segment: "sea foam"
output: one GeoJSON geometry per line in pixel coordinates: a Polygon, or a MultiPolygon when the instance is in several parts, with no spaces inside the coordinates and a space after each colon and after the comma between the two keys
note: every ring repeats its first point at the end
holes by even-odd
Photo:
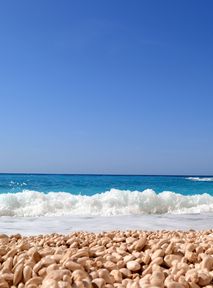
{"type": "Polygon", "coordinates": [[[208,194],[186,196],[172,192],[168,192],[166,191],[158,194],[151,189],[147,189],[142,192],[138,191],[126,191],[115,189],[110,189],[112,190],[100,194],[96,194],[92,196],[76,195],[63,192],[51,192],[47,194],[40,192],[25,190],[23,192],[3,194],[0,195],[0,216],[22,216],[26,217],[45,216],[70,216],[74,215],[89,216],[137,215],[148,214],[160,214],[171,213],[175,214],[188,213],[198,213],[213,212],[213,197],[208,194]]]}
{"type": "Polygon", "coordinates": [[[212,182],[213,181],[213,177],[187,177],[186,179],[193,181],[206,182],[212,182]]]}

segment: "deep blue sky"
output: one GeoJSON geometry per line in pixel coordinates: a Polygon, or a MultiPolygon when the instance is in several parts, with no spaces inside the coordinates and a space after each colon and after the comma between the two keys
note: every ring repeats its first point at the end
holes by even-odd
{"type": "Polygon", "coordinates": [[[126,1],[122,0],[92,1],[51,0],[21,1],[0,1],[0,172],[101,173],[178,174],[213,174],[213,1],[181,0],[177,1],[163,0],[126,1]]]}

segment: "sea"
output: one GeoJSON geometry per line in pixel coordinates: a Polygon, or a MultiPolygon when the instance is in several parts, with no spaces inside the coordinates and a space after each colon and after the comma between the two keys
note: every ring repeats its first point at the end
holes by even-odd
{"type": "Polygon", "coordinates": [[[0,174],[0,232],[10,234],[20,233],[26,235],[34,235],[48,233],[70,233],[74,231],[87,231],[98,232],[118,229],[123,230],[136,229],[151,230],[170,229],[180,230],[196,229],[200,230],[207,229],[213,229],[213,176],[164,176],[118,175],[89,175],[49,174],[0,174]]]}

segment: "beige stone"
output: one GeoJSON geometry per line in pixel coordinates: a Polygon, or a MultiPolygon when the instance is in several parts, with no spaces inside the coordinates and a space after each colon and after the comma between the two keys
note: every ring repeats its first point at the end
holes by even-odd
{"type": "Polygon", "coordinates": [[[112,270],[110,273],[113,277],[116,283],[117,281],[118,283],[122,281],[122,273],[118,270],[112,270]]]}
{"type": "Polygon", "coordinates": [[[26,282],[25,286],[26,284],[26,288],[27,287],[31,285],[35,285],[36,286],[37,284],[37,288],[42,282],[42,278],[40,277],[34,277],[30,279],[26,282]]]}
{"type": "Polygon", "coordinates": [[[81,271],[82,267],[80,264],[79,264],[71,260],[69,260],[65,262],[64,267],[70,270],[70,271],[74,271],[80,269],[81,271]]]}
{"type": "Polygon", "coordinates": [[[170,282],[167,284],[167,288],[185,288],[183,284],[176,282],[170,282]]]}
{"type": "Polygon", "coordinates": [[[173,254],[169,254],[171,255],[166,255],[164,258],[164,262],[169,266],[167,267],[171,267],[174,261],[176,261],[180,262],[182,260],[182,256],[173,254]]]}
{"type": "Polygon", "coordinates": [[[142,251],[145,245],[146,245],[146,241],[147,241],[146,235],[143,235],[134,245],[134,249],[138,251],[142,251]]]}
{"type": "Polygon", "coordinates": [[[131,271],[137,271],[141,269],[141,266],[138,262],[134,261],[130,261],[126,263],[127,269],[129,269],[131,271]]]}
{"type": "Polygon", "coordinates": [[[213,266],[213,257],[209,255],[204,255],[203,259],[201,263],[201,268],[203,269],[207,269],[208,271],[212,270],[213,266]]]}
{"type": "Polygon", "coordinates": [[[105,284],[105,280],[102,278],[97,278],[92,280],[92,284],[94,288],[104,288],[106,283],[105,284]]]}
{"type": "Polygon", "coordinates": [[[16,268],[14,272],[14,275],[13,282],[15,286],[19,284],[21,282],[23,275],[23,264],[19,264],[16,268]]]}

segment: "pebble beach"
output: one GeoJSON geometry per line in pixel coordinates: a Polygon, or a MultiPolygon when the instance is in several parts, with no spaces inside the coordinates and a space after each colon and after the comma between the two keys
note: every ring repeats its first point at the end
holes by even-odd
{"type": "Polygon", "coordinates": [[[114,287],[121,288],[213,288],[213,231],[212,227],[213,213],[213,177],[161,176],[60,175],[0,174],[0,217],[0,288],[34,288],[38,287],[47,288],[110,288],[114,287]]]}
{"type": "Polygon", "coordinates": [[[213,56],[213,0],[199,1],[138,0],[98,1],[50,1],[22,1],[0,1],[0,30],[1,34],[0,57],[0,276],[0,288],[213,288],[213,132],[213,56]]]}
{"type": "Polygon", "coordinates": [[[209,288],[213,287],[213,230],[197,231],[193,230],[183,231],[168,231],[164,230],[156,231],[143,231],[139,230],[123,231],[117,231],[97,233],[77,232],[67,235],[54,234],[31,236],[12,235],[8,236],[4,234],[0,235],[0,288],[16,287],[37,288],[35,287],[50,288],[91,287],[100,288],[104,287],[133,288],[197,288],[202,287],[209,288]]]}

